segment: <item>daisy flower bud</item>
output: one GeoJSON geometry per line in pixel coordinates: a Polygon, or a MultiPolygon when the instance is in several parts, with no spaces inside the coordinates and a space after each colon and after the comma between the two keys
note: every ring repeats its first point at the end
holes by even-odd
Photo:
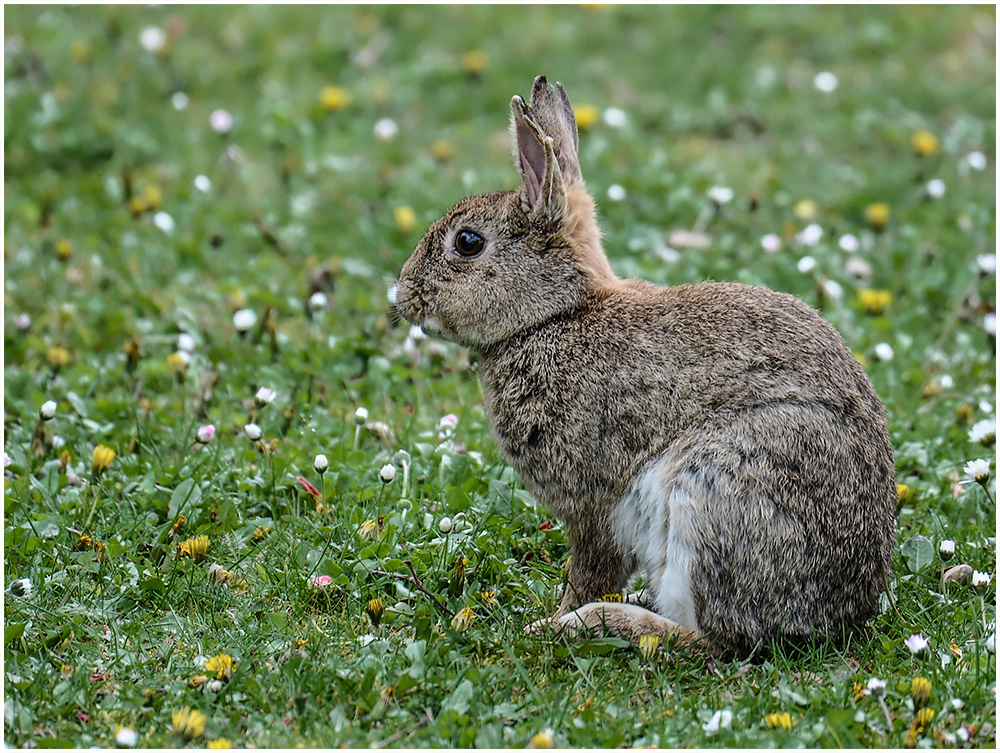
{"type": "Polygon", "coordinates": [[[439,530],[443,533],[449,533],[452,531],[453,525],[451,518],[445,516],[439,523],[439,530]]]}
{"type": "Polygon", "coordinates": [[[782,241],[780,237],[774,233],[770,233],[761,238],[761,246],[766,253],[777,253],[782,248],[782,241]]]}
{"type": "Polygon", "coordinates": [[[317,291],[310,296],[307,305],[310,311],[316,312],[324,310],[327,307],[328,299],[324,293],[317,291]]]}
{"type": "Polygon", "coordinates": [[[210,116],[210,124],[212,129],[217,133],[224,135],[229,133],[233,126],[233,117],[227,110],[219,108],[213,111],[210,116]]]}
{"type": "Polygon", "coordinates": [[[196,347],[195,339],[189,333],[180,333],[177,338],[177,350],[180,352],[184,352],[190,354],[194,352],[196,347]]]}
{"type": "Polygon", "coordinates": [[[929,641],[921,634],[912,634],[904,643],[913,655],[920,655],[929,649],[929,641]]]}
{"type": "Polygon", "coordinates": [[[250,441],[258,441],[262,436],[262,429],[255,423],[250,423],[244,426],[244,433],[250,441]]]}
{"type": "Polygon", "coordinates": [[[114,736],[116,744],[121,747],[133,747],[136,745],[138,738],[136,731],[132,729],[124,727],[117,727],[114,733],[114,736]]]}
{"type": "Polygon", "coordinates": [[[262,406],[270,404],[275,399],[276,395],[275,391],[266,387],[261,387],[255,395],[255,401],[262,406]]]}
{"type": "Polygon", "coordinates": [[[257,322],[257,316],[251,309],[241,309],[234,314],[233,319],[233,324],[236,330],[241,334],[247,332],[257,322]]]}
{"type": "Polygon", "coordinates": [[[939,555],[943,561],[949,561],[955,552],[955,542],[952,540],[944,540],[940,542],[939,549],[939,555]]]}
{"type": "Polygon", "coordinates": [[[366,423],[369,414],[367,409],[363,407],[357,407],[354,417],[354,424],[357,426],[362,426],[366,423]]]}
{"type": "Polygon", "coordinates": [[[39,413],[41,420],[46,421],[51,420],[55,416],[57,408],[57,402],[49,400],[42,404],[39,413]]]}
{"type": "Polygon", "coordinates": [[[198,428],[196,435],[198,442],[205,444],[209,443],[214,438],[216,430],[213,424],[207,424],[209,425],[204,425],[198,428]]]}
{"type": "Polygon", "coordinates": [[[398,134],[399,130],[398,124],[390,118],[383,118],[376,123],[374,129],[374,134],[377,140],[384,142],[392,141],[398,134]]]}
{"type": "Polygon", "coordinates": [[[972,577],[972,586],[978,590],[985,591],[988,587],[991,581],[991,576],[987,573],[978,571],[974,571],[972,577]]]}
{"type": "Polygon", "coordinates": [[[323,474],[327,471],[329,466],[327,457],[323,454],[317,454],[314,460],[314,468],[318,473],[323,474]]]}
{"type": "Polygon", "coordinates": [[[32,591],[33,587],[29,578],[21,578],[12,582],[10,586],[10,591],[13,596],[20,598],[28,598],[32,591]]]}
{"type": "Polygon", "coordinates": [[[867,686],[867,690],[869,694],[877,697],[883,695],[887,686],[887,681],[873,677],[869,679],[867,686]]]}
{"type": "Polygon", "coordinates": [[[395,467],[391,464],[386,464],[380,469],[379,476],[380,480],[385,484],[392,482],[395,477],[395,467]]]}

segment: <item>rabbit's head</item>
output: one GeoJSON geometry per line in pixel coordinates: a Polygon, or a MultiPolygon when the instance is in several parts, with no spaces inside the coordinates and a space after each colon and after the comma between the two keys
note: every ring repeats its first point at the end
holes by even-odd
{"type": "Polygon", "coordinates": [[[571,105],[561,85],[553,86],[541,75],[534,82],[530,105],[517,95],[511,101],[515,161],[522,181],[517,191],[484,194],[461,201],[431,226],[403,267],[395,292],[396,306],[403,317],[433,335],[479,349],[498,343],[521,331],[578,307],[588,297],[617,283],[602,248],[592,200],[585,188],[577,157],[577,128],[571,105]]]}

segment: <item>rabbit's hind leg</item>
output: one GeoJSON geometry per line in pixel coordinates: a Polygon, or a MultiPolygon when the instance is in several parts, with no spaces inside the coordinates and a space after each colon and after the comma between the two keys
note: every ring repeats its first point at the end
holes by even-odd
{"type": "Polygon", "coordinates": [[[608,602],[592,602],[581,606],[558,619],[552,626],[554,629],[574,636],[583,632],[592,631],[599,635],[620,637],[636,644],[644,636],[674,637],[679,645],[689,645],[702,637],[699,631],[688,628],[658,614],[635,604],[608,602]]]}

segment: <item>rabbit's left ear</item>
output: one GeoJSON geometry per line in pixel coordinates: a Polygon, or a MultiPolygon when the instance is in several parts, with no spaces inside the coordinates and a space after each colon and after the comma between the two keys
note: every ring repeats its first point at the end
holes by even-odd
{"type": "Polygon", "coordinates": [[[512,127],[515,145],[515,160],[522,179],[522,197],[530,214],[546,217],[550,225],[557,225],[565,210],[564,184],[582,179],[577,156],[578,137],[575,119],[569,100],[562,86],[553,87],[542,75],[534,83],[530,106],[519,95],[511,99],[512,127]]]}

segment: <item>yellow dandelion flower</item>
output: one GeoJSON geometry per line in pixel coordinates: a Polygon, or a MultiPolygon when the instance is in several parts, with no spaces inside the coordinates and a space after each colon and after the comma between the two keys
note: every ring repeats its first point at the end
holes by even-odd
{"type": "Polygon", "coordinates": [[[68,259],[72,252],[72,247],[70,242],[66,238],[58,239],[54,245],[55,253],[59,260],[64,261],[68,259]]]}
{"type": "Polygon", "coordinates": [[[339,110],[346,106],[350,100],[350,96],[347,90],[338,86],[324,86],[321,91],[319,98],[324,109],[328,112],[334,112],[339,110]]]}
{"type": "Polygon", "coordinates": [[[656,635],[641,635],[639,641],[639,648],[640,654],[644,660],[648,661],[652,660],[655,656],[661,640],[660,636],[656,635]]]}
{"type": "Polygon", "coordinates": [[[231,749],[233,746],[232,742],[226,738],[218,738],[218,739],[206,742],[206,749],[231,749]]]}
{"type": "Polygon", "coordinates": [[[205,675],[196,675],[191,678],[188,683],[188,686],[193,689],[197,689],[200,688],[208,682],[208,677],[205,675]]]}
{"type": "Polygon", "coordinates": [[[167,355],[167,363],[171,371],[175,374],[183,374],[188,367],[188,359],[179,351],[167,355]]]}
{"type": "Polygon", "coordinates": [[[610,593],[612,594],[607,594],[602,597],[600,601],[607,602],[611,602],[620,603],[624,600],[621,593],[610,593]]]}
{"type": "Polygon", "coordinates": [[[596,106],[589,104],[581,104],[574,108],[574,112],[577,124],[579,130],[587,130],[598,122],[601,116],[600,110],[596,106]]]}
{"type": "Polygon", "coordinates": [[[435,159],[439,161],[444,162],[451,158],[454,151],[453,143],[445,139],[440,139],[435,141],[431,145],[430,150],[435,159]]]}
{"type": "Polygon", "coordinates": [[[819,207],[816,201],[811,199],[803,199],[796,203],[793,211],[797,218],[804,221],[810,221],[816,218],[819,212],[819,207]]]}
{"type": "Polygon", "coordinates": [[[47,359],[50,365],[53,369],[57,370],[68,364],[69,360],[69,354],[67,350],[59,346],[53,346],[47,350],[47,359]]]}
{"type": "Polygon", "coordinates": [[[208,659],[205,663],[205,670],[215,673],[215,678],[220,680],[224,679],[228,680],[231,677],[234,664],[233,658],[228,654],[222,653],[208,659]]]}
{"type": "Polygon", "coordinates": [[[772,728],[781,728],[787,731],[791,729],[793,725],[792,718],[788,712],[777,712],[765,716],[764,720],[767,725],[772,728]]]}
{"type": "Polygon", "coordinates": [[[881,202],[876,202],[867,206],[865,210],[865,216],[868,221],[876,231],[880,231],[885,228],[890,218],[891,210],[888,204],[881,202]]]}
{"type": "Polygon", "coordinates": [[[933,719],[935,715],[935,709],[928,707],[924,707],[917,712],[915,720],[921,729],[927,727],[933,719]]]}
{"type": "Polygon", "coordinates": [[[378,531],[378,523],[373,519],[366,519],[361,525],[359,529],[359,534],[363,539],[371,540],[375,537],[378,531]]]}
{"type": "Polygon", "coordinates": [[[196,562],[203,560],[210,545],[210,538],[206,535],[201,535],[188,539],[178,545],[178,554],[180,558],[187,557],[192,559],[196,562]]]}
{"type": "Polygon", "coordinates": [[[897,484],[897,508],[908,502],[912,497],[913,493],[913,489],[909,486],[905,484],[897,484]]]}
{"type": "Polygon", "coordinates": [[[371,621],[376,628],[380,623],[382,617],[385,611],[384,603],[381,598],[376,597],[368,601],[365,610],[371,621]]]}
{"type": "Polygon", "coordinates": [[[133,196],[129,201],[128,205],[130,213],[134,216],[138,216],[144,213],[148,208],[144,199],[138,196],[133,196]]]}
{"type": "Polygon", "coordinates": [[[867,288],[858,291],[858,299],[869,313],[876,316],[880,315],[885,312],[892,302],[892,293],[887,290],[879,290],[867,288]]]}
{"type": "Polygon", "coordinates": [[[489,590],[479,593],[484,606],[488,608],[493,608],[499,605],[496,596],[496,590],[489,590]]]}
{"type": "Polygon", "coordinates": [[[549,729],[536,734],[530,738],[529,742],[524,747],[528,749],[553,749],[555,746],[552,733],[549,729]]]}
{"type": "Polygon", "coordinates": [[[109,467],[115,456],[115,451],[112,449],[103,445],[98,445],[93,449],[92,464],[92,469],[93,473],[98,474],[103,473],[109,467]]]}
{"type": "Polygon", "coordinates": [[[917,746],[918,738],[918,726],[915,722],[910,725],[904,739],[904,747],[911,750],[917,746]]]}
{"type": "Polygon", "coordinates": [[[75,545],[75,550],[82,551],[88,550],[92,548],[94,543],[92,537],[85,533],[79,536],[75,545]]]}
{"type": "Polygon", "coordinates": [[[927,130],[920,130],[913,134],[911,141],[912,146],[915,152],[919,156],[929,156],[939,152],[940,144],[938,137],[933,133],[927,130]]]}
{"type": "Polygon", "coordinates": [[[859,703],[864,698],[868,695],[867,689],[859,682],[855,682],[853,686],[852,697],[855,703],[859,703]]]}
{"type": "Polygon", "coordinates": [[[487,61],[487,57],[485,53],[480,50],[473,50],[464,54],[462,58],[462,63],[463,67],[468,74],[473,76],[477,76],[481,74],[485,68],[487,61]]]}
{"type": "Polygon", "coordinates": [[[911,696],[917,708],[925,707],[929,702],[931,694],[932,686],[931,682],[927,679],[922,677],[917,677],[913,679],[911,686],[911,696]]]}
{"type": "Polygon", "coordinates": [[[75,40],[70,46],[70,56],[73,61],[79,63],[85,62],[90,58],[91,52],[89,45],[84,40],[75,40]]]}
{"type": "Polygon", "coordinates": [[[476,615],[470,606],[466,606],[455,615],[451,622],[452,626],[459,632],[463,632],[468,629],[476,615]]]}
{"type": "Polygon", "coordinates": [[[258,526],[255,530],[251,538],[253,543],[259,543],[263,541],[267,536],[270,530],[270,528],[258,526]]]}
{"type": "Polygon", "coordinates": [[[396,226],[399,231],[403,233],[409,233],[413,231],[416,225],[416,216],[414,210],[408,206],[399,206],[394,211],[394,217],[396,226]]]}
{"type": "Polygon", "coordinates": [[[186,707],[177,710],[172,713],[172,722],[174,732],[181,735],[185,738],[191,740],[201,736],[204,732],[207,720],[205,714],[197,710],[186,707]]]}
{"type": "Polygon", "coordinates": [[[145,189],[144,194],[145,205],[147,209],[154,210],[160,207],[162,203],[163,197],[162,191],[157,186],[150,186],[145,189]]]}

